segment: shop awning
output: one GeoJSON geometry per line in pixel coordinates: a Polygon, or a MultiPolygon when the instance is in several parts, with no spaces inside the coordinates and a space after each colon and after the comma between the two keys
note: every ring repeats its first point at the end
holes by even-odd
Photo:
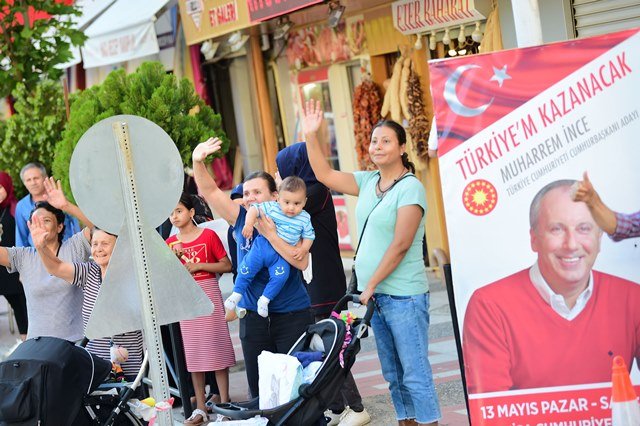
{"type": "MultiPolygon", "coordinates": [[[[83,31],[101,14],[105,12],[105,10],[115,2],[115,0],[78,0],[75,2],[83,14],[78,17],[71,18],[75,21],[75,27],[79,30],[83,31]]],[[[59,64],[57,67],[63,69],[70,67],[79,63],[82,61],[81,56],[80,48],[72,45],[70,48],[73,56],[71,60],[63,64],[59,64]]]]}
{"type": "Polygon", "coordinates": [[[146,0],[142,1],[116,0],[114,4],[99,17],[85,30],[85,34],[88,38],[81,50],[84,64],[84,68],[90,68],[118,63],[158,53],[159,49],[154,23],[157,14],[168,6],[171,0],[146,0]]]}

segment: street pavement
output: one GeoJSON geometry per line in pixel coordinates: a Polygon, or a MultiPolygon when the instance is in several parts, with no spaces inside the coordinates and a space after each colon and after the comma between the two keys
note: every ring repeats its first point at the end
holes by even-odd
{"type": "MultiPolygon", "coordinates": [[[[444,283],[436,273],[429,271],[430,289],[430,313],[429,356],[442,412],[441,425],[458,426],[469,424],[467,416],[448,300],[444,283]]],[[[375,339],[371,331],[370,336],[362,341],[362,348],[352,369],[366,408],[372,418],[371,426],[385,426],[397,424],[387,385],[383,378],[375,344],[375,339]]],[[[248,391],[243,364],[243,357],[238,332],[239,322],[235,321],[229,324],[230,331],[238,364],[230,371],[230,394],[232,401],[246,400],[248,391]]],[[[5,299],[0,296],[0,360],[16,342],[18,336],[9,332],[8,309],[5,299]]],[[[220,281],[220,287],[224,298],[231,293],[232,285],[230,274],[225,274],[220,281]]],[[[177,407],[174,411],[174,420],[178,425],[183,418],[181,409],[177,407]]],[[[350,308],[359,316],[364,315],[364,307],[350,308]]],[[[345,260],[345,271],[349,274],[351,269],[349,260],[345,260]]]]}

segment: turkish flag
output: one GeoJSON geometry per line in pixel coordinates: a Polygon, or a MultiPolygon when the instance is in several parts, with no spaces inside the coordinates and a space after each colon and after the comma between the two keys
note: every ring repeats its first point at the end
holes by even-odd
{"type": "Polygon", "coordinates": [[[431,89],[434,100],[434,111],[437,118],[438,150],[440,157],[449,151],[480,131],[519,107],[540,93],[606,52],[613,46],[622,42],[640,31],[638,28],[605,36],[546,45],[449,59],[429,61],[431,89]],[[562,57],[564,61],[558,62],[557,57],[562,57]],[[542,66],[546,72],[539,71],[542,66]]]}

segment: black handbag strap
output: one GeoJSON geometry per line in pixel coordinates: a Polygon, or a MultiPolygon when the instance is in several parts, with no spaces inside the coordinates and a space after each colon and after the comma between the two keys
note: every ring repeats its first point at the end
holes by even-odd
{"type": "MultiPolygon", "coordinates": [[[[416,176],[408,172],[393,183],[389,189],[385,191],[383,195],[372,209],[368,215],[363,226],[359,239],[358,244],[355,251],[353,259],[355,261],[356,257],[358,251],[360,246],[368,220],[372,213],[375,209],[381,202],[384,197],[395,185],[406,177],[416,176]]],[[[355,262],[354,266],[355,268],[355,262]]],[[[379,172],[378,175],[379,177],[379,172]]]]}

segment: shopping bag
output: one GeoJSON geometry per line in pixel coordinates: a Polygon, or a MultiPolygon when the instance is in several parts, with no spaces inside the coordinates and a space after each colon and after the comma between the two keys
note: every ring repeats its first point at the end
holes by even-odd
{"type": "Polygon", "coordinates": [[[270,409],[286,403],[298,397],[298,389],[302,382],[303,369],[300,363],[295,357],[284,354],[275,354],[264,350],[258,357],[259,383],[259,409],[270,409]]]}

